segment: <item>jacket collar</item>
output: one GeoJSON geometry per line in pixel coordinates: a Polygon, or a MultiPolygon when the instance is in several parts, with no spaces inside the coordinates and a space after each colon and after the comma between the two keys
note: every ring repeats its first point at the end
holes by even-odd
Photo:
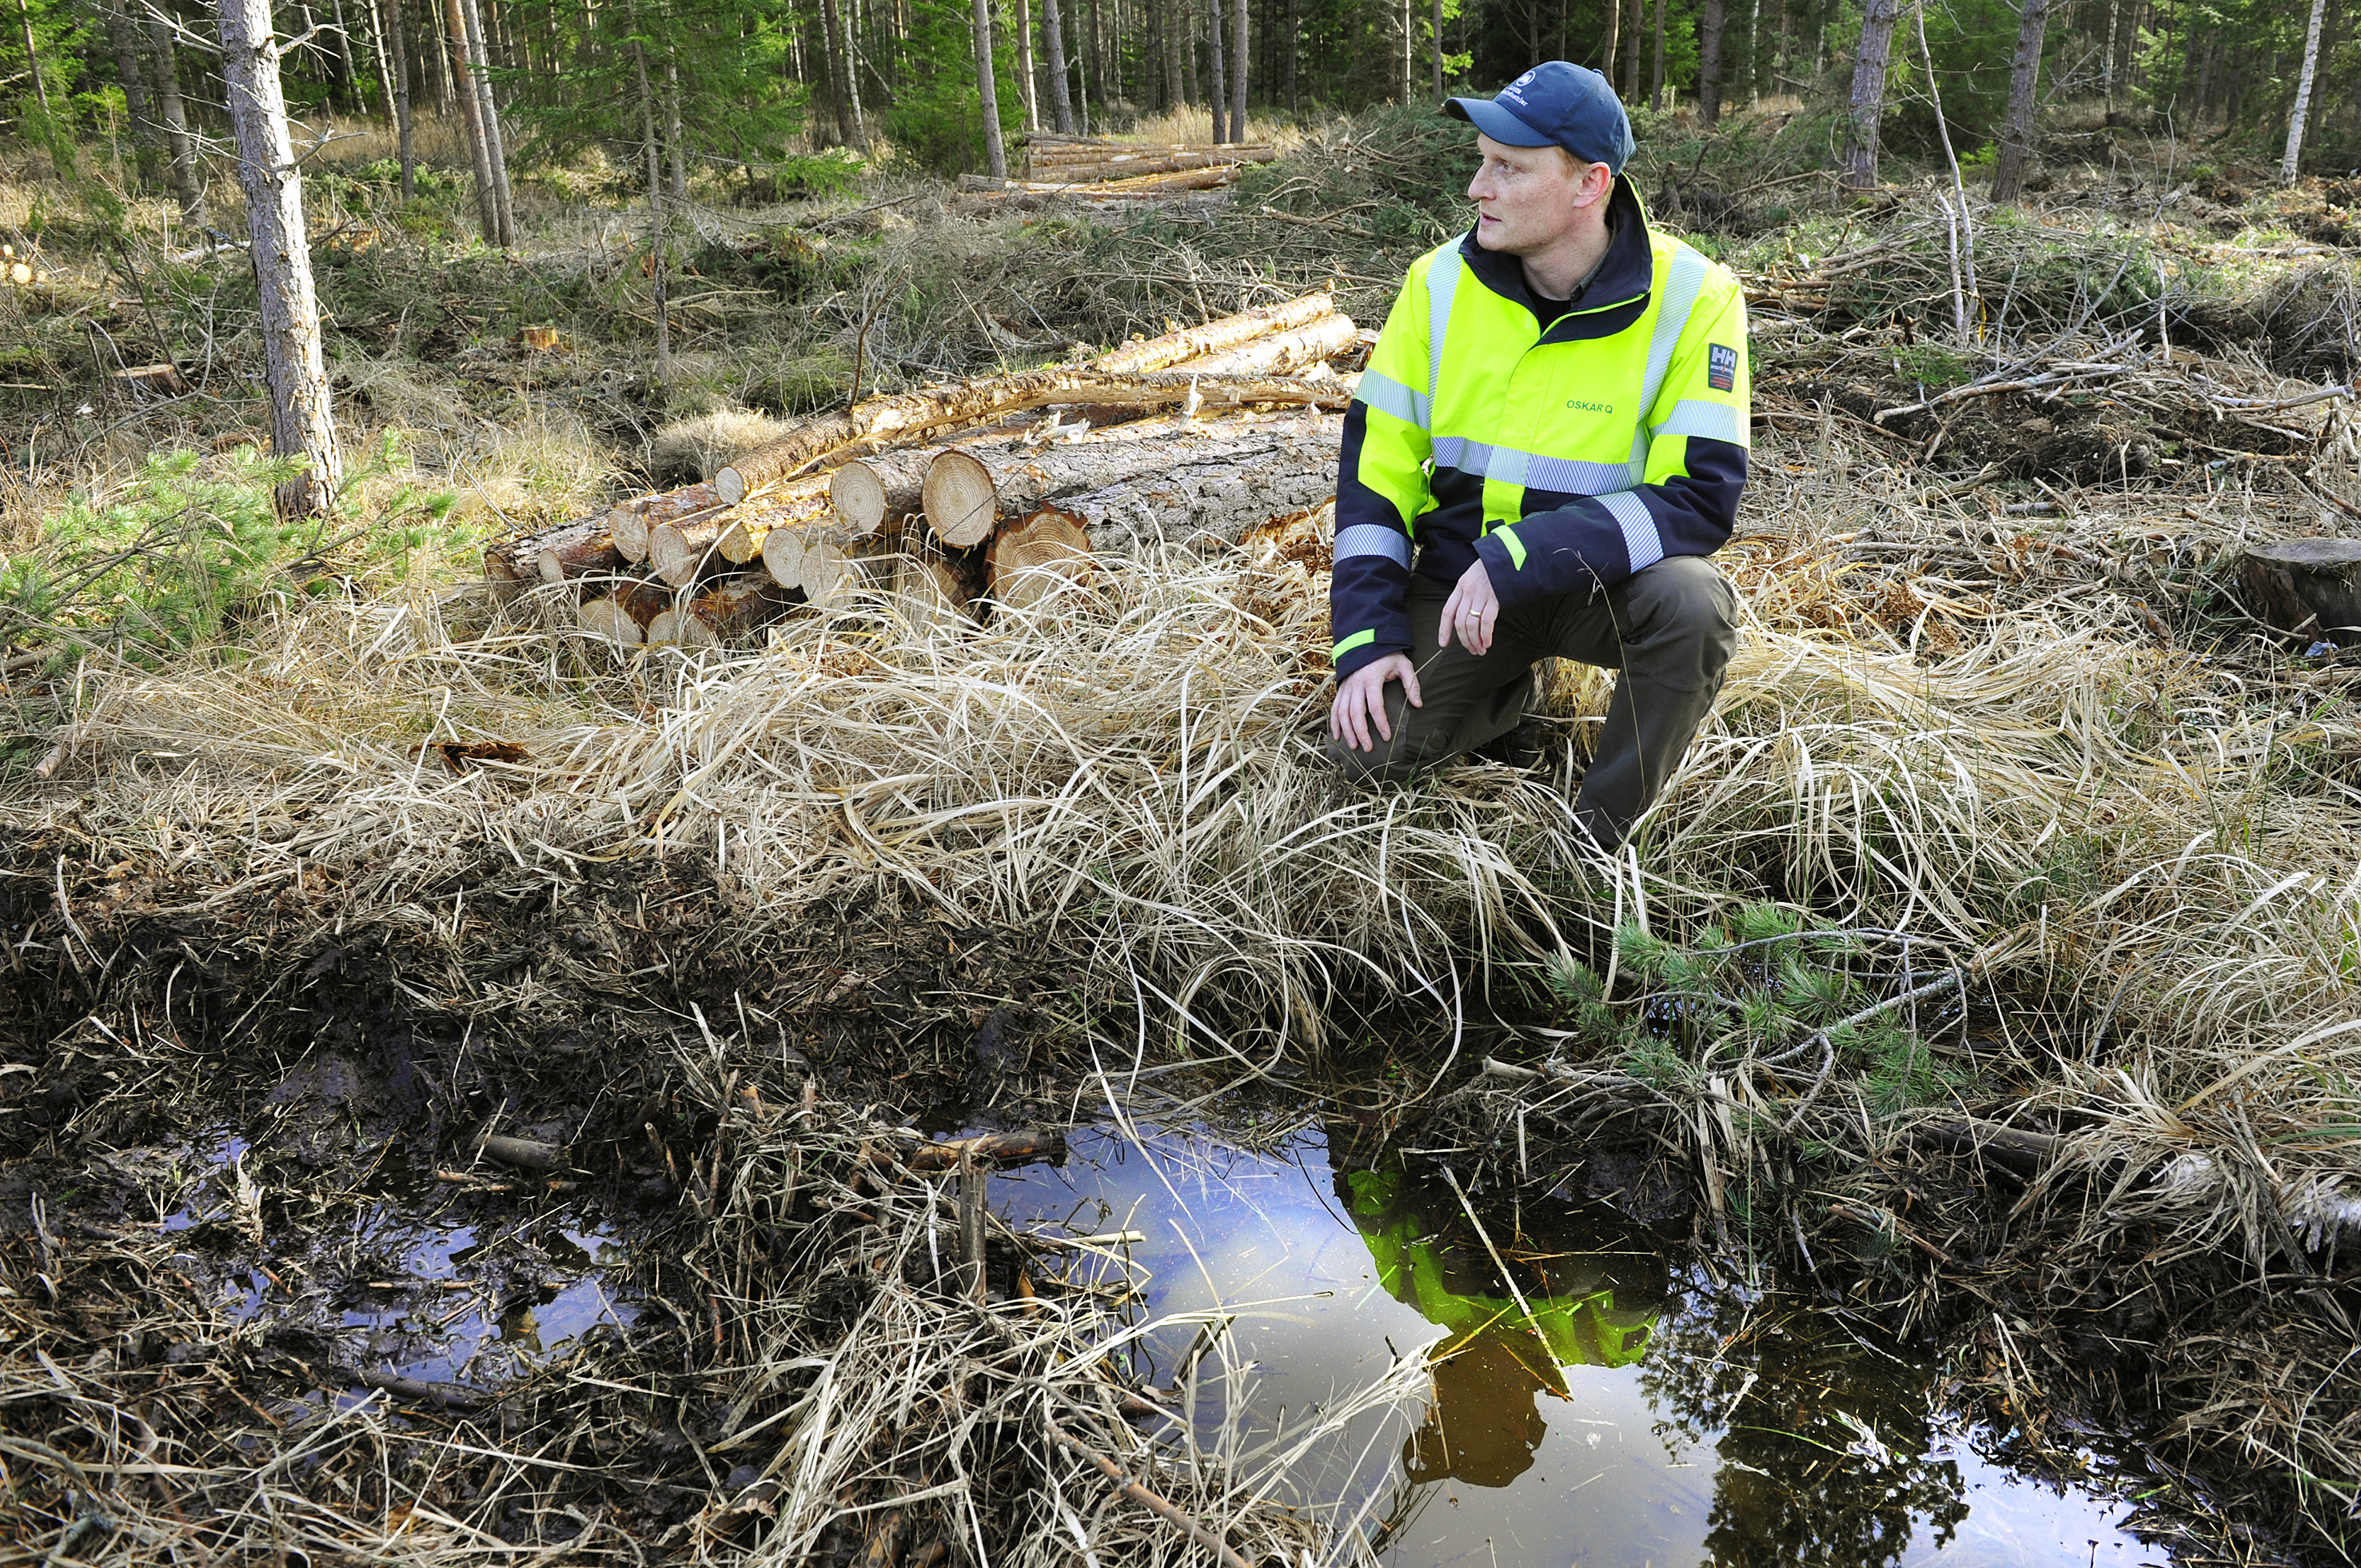
{"type": "MultiPolygon", "coordinates": [[[[1618,175],[1609,200],[1609,218],[1614,226],[1608,254],[1587,285],[1563,310],[1569,313],[1598,310],[1647,297],[1653,283],[1653,258],[1646,214],[1629,176],[1618,175]]],[[[1541,328],[1546,331],[1558,312],[1542,304],[1526,282],[1521,259],[1479,247],[1472,227],[1460,242],[1461,255],[1471,271],[1493,291],[1532,311],[1541,328]]]]}

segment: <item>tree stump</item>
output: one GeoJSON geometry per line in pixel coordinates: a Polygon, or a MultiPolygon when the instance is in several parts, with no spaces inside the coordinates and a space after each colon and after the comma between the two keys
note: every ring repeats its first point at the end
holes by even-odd
{"type": "Polygon", "coordinates": [[[2269,624],[2310,641],[2329,640],[2343,647],[2361,644],[2361,542],[2324,538],[2303,538],[2248,546],[2241,567],[2250,609],[2269,624]]]}

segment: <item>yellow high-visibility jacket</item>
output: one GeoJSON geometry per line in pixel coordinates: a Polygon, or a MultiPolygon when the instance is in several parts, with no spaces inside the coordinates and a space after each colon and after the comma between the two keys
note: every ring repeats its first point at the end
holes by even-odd
{"type": "Polygon", "coordinates": [[[1744,299],[1735,277],[1680,240],[1651,228],[1629,180],[1618,178],[1609,207],[1614,230],[1607,258],[1573,302],[1540,301],[1528,290],[1519,259],[1480,249],[1470,232],[1413,262],[1346,414],[1337,488],[1332,608],[1333,657],[1340,678],[1379,656],[1412,647],[1404,598],[1411,571],[1452,583],[1479,558],[1502,605],[1612,586],[1668,555],[1709,555],[1729,538],[1747,470],[1750,395],[1744,299]]]}

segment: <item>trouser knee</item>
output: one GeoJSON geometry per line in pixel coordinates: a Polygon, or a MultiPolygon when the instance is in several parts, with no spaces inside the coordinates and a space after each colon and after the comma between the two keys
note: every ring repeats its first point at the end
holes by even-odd
{"type": "Polygon", "coordinates": [[[1663,679],[1689,689],[1718,685],[1739,643],[1739,616],[1735,596],[1723,576],[1708,561],[1699,557],[1674,557],[1660,563],[1632,579],[1627,600],[1639,643],[1663,679]]]}

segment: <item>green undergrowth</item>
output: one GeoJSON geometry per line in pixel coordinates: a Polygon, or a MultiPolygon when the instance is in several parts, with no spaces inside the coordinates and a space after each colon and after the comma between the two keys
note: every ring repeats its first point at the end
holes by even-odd
{"type": "Polygon", "coordinates": [[[0,557],[0,645],[29,648],[60,667],[89,652],[149,668],[233,645],[244,623],[293,598],[351,590],[375,578],[380,587],[406,572],[410,554],[433,538],[441,551],[455,547],[443,521],[453,497],[414,485],[397,444],[390,439],[348,474],[342,501],[326,517],[289,520],[274,511],[273,489],[300,472],[300,464],[242,447],[216,457],[184,450],[151,454],[133,477],[104,497],[77,496],[49,520],[31,546],[0,557]]]}

